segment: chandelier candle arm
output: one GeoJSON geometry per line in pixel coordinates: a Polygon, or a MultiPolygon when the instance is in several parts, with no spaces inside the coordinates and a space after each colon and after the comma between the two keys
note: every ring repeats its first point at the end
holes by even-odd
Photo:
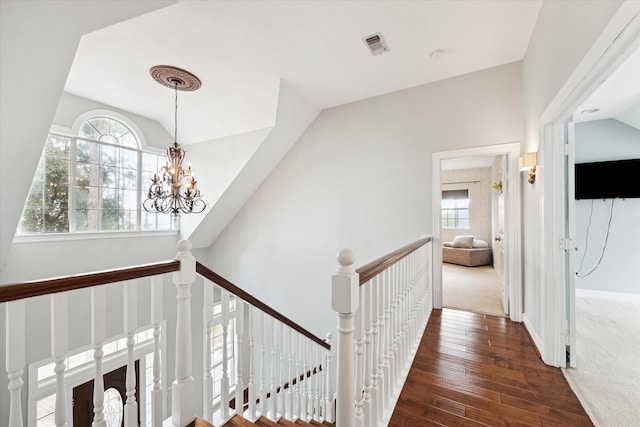
{"type": "Polygon", "coordinates": [[[188,163],[186,173],[182,166],[186,154],[177,141],[178,117],[178,90],[191,91],[198,89],[201,84],[199,79],[191,73],[175,67],[161,65],[152,67],[150,71],[153,78],[162,85],[173,88],[175,92],[174,127],[174,144],[166,149],[167,160],[165,164],[151,179],[151,184],[148,191],[147,198],[143,203],[143,207],[147,212],[172,214],[174,217],[183,214],[200,213],[204,211],[207,205],[201,196],[190,162],[188,163]]]}

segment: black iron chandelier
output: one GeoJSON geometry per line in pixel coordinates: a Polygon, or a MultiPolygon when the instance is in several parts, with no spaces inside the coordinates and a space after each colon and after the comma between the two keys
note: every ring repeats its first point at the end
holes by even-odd
{"type": "Polygon", "coordinates": [[[196,76],[189,72],[176,67],[160,65],[150,68],[151,76],[158,82],[163,85],[174,89],[175,93],[174,128],[174,143],[166,151],[167,159],[166,163],[151,179],[152,183],[149,188],[147,198],[142,204],[146,212],[171,214],[175,217],[181,214],[202,213],[206,207],[206,203],[202,200],[195,176],[190,164],[184,169],[182,165],[185,157],[185,152],[177,141],[178,90],[185,91],[195,91],[201,86],[201,82],[196,76]]]}

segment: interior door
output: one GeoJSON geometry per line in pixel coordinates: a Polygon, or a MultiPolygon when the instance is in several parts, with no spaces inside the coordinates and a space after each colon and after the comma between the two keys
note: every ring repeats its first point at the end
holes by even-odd
{"type": "Polygon", "coordinates": [[[576,367],[576,335],[575,302],[575,231],[575,145],[575,136],[574,123],[570,120],[567,125],[565,147],[565,183],[565,207],[564,211],[565,225],[565,238],[564,242],[565,258],[565,291],[567,330],[568,336],[566,340],[567,348],[566,350],[569,366],[576,367]]]}
{"type": "Polygon", "coordinates": [[[509,290],[504,252],[505,252],[504,241],[505,236],[504,232],[505,228],[505,202],[506,188],[508,184],[508,176],[506,172],[507,164],[505,155],[502,155],[499,162],[498,177],[503,188],[497,192],[497,208],[496,212],[497,218],[497,229],[494,238],[494,266],[500,278],[502,290],[501,295],[503,310],[505,314],[509,314],[509,290]]]}
{"type": "MultiPolygon", "coordinates": [[[[103,375],[105,393],[105,418],[107,427],[124,427],[124,405],[126,402],[126,365],[103,375]],[[117,413],[122,409],[121,416],[117,413]],[[115,399],[109,397],[115,394],[115,399]]],[[[73,388],[73,426],[78,427],[91,426],[93,419],[93,399],[94,379],[73,388]]],[[[138,425],[140,425],[140,401],[139,360],[135,360],[135,365],[136,389],[135,396],[138,403],[138,425]]]]}

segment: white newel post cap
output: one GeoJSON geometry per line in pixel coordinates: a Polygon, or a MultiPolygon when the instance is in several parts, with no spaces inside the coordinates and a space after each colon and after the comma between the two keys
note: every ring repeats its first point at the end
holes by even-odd
{"type": "Polygon", "coordinates": [[[359,276],[355,271],[353,265],[355,261],[353,250],[345,248],[338,252],[337,259],[340,266],[336,274],[332,275],[332,309],[337,312],[342,313],[353,313],[359,308],[359,276]]]}
{"type": "Polygon", "coordinates": [[[191,242],[188,240],[182,240],[177,243],[178,253],[175,259],[181,262],[180,270],[173,273],[174,284],[191,284],[195,282],[196,278],[196,258],[192,256],[191,252],[192,246],[191,242]]]}

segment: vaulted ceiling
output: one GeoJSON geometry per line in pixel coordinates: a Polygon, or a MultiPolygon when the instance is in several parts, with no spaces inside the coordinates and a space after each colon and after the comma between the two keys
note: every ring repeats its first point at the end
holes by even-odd
{"type": "Polygon", "coordinates": [[[323,109],[523,59],[542,1],[455,1],[185,1],[88,34],[81,39],[64,91],[160,121],[169,133],[173,133],[173,92],[151,80],[148,69],[161,63],[190,70],[202,80],[202,88],[196,92],[181,93],[179,99],[180,143],[191,144],[270,127],[275,124],[279,82],[284,81],[317,108],[323,109]],[[378,57],[370,53],[362,39],[381,31],[390,51],[378,57]]]}

